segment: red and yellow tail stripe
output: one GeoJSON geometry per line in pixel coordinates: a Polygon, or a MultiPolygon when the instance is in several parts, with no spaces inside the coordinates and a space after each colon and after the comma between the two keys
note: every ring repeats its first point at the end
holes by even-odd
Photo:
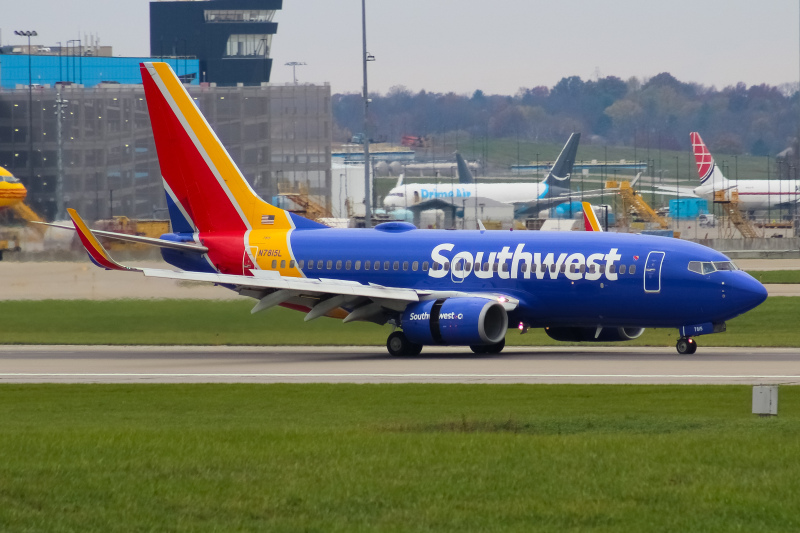
{"type": "Polygon", "coordinates": [[[96,265],[109,270],[139,271],[139,269],[126,267],[113,260],[105,249],[100,243],[76,211],[71,208],[67,208],[68,213],[71,218],[77,233],[90,258],[96,265]]]}
{"type": "Polygon", "coordinates": [[[589,202],[582,202],[583,209],[584,215],[584,222],[585,230],[588,231],[602,232],[603,230],[591,205],[589,202]]]}
{"type": "Polygon", "coordinates": [[[262,200],[252,189],[196,105],[194,101],[168,64],[153,62],[140,65],[162,175],[180,203],[189,213],[200,232],[244,231],[263,229],[287,230],[295,227],[288,213],[262,200]]]}

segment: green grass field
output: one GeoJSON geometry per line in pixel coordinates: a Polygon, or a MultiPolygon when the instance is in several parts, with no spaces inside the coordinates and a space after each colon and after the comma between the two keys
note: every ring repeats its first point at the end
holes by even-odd
{"type": "Polygon", "coordinates": [[[390,531],[525,531],[771,532],[800,530],[800,438],[800,388],[781,387],[779,418],[764,419],[750,415],[751,388],[746,386],[414,385],[1,385],[0,394],[0,531],[390,531]]]}
{"type": "Polygon", "coordinates": [[[777,270],[775,271],[748,271],[748,273],[759,281],[764,284],[800,284],[800,270],[777,270]]]}
{"type": "MultiPolygon", "coordinates": [[[[237,301],[167,300],[70,301],[0,301],[1,330],[0,344],[211,345],[384,345],[391,328],[363,323],[342,324],[340,320],[325,318],[306,323],[301,313],[279,308],[251,316],[252,300],[237,301]]],[[[800,314],[800,297],[772,297],[759,307],[729,322],[727,333],[699,337],[699,346],[800,346],[800,330],[797,326],[797,318],[800,314]]],[[[676,329],[647,330],[639,339],[616,345],[673,346],[677,338],[676,329]]],[[[552,340],[539,328],[521,336],[511,327],[506,341],[510,346],[566,345],[552,340]]]]}

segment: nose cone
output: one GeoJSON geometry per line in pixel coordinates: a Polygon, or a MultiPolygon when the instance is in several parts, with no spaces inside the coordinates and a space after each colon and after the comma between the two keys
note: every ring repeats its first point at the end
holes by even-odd
{"type": "Polygon", "coordinates": [[[735,273],[736,275],[726,286],[727,304],[731,307],[731,311],[735,311],[737,316],[756,307],[765,301],[768,295],[766,288],[758,281],[748,274],[740,271],[735,273]]]}

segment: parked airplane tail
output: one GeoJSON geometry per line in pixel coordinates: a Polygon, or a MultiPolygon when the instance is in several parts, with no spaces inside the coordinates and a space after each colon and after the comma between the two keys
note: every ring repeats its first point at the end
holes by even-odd
{"type": "Polygon", "coordinates": [[[547,186],[569,189],[571,176],[581,135],[580,133],[572,133],[547,176],[543,181],[547,186]]]}
{"type": "Polygon", "coordinates": [[[271,205],[260,198],[252,189],[176,75],[167,63],[141,63],[140,68],[170,215],[174,232],[235,232],[256,229],[291,229],[300,224],[307,227],[321,226],[271,205]]]}
{"type": "Polygon", "coordinates": [[[585,231],[603,232],[603,229],[590,203],[583,201],[582,205],[584,217],[584,227],[585,231]]]}
{"type": "Polygon", "coordinates": [[[458,153],[456,153],[457,168],[459,183],[466,184],[470,184],[475,183],[475,179],[463,157],[458,153]]]}
{"type": "Polygon", "coordinates": [[[691,132],[690,137],[695,158],[700,181],[702,185],[715,185],[714,189],[721,188],[726,181],[727,181],[721,171],[716,165],[713,157],[700,136],[698,132],[691,132]]]}

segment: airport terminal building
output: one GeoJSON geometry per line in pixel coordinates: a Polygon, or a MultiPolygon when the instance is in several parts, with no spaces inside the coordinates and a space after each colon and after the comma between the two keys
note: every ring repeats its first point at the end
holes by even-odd
{"type": "MultiPolygon", "coordinates": [[[[78,43],[78,50],[56,47],[6,47],[0,55],[0,164],[22,180],[28,190],[28,204],[47,220],[56,219],[60,206],[75,207],[89,220],[121,215],[133,218],[166,218],[166,204],[138,65],[142,61],[163,59],[157,54],[152,58],[116,58],[78,43]],[[28,87],[29,73],[34,83],[28,87]]],[[[160,19],[152,30],[162,32],[150,42],[182,43],[178,56],[162,57],[172,66],[248,181],[268,201],[280,190],[302,189],[322,203],[330,203],[331,179],[331,90],[329,84],[268,84],[270,60],[262,47],[255,54],[248,43],[269,46],[277,25],[271,19],[281,0],[209,0],[151,3],[151,15],[160,19]],[[194,50],[190,33],[170,35],[159,17],[171,18],[182,12],[192,24],[171,26],[177,31],[208,32],[220,46],[194,50]]]]}

